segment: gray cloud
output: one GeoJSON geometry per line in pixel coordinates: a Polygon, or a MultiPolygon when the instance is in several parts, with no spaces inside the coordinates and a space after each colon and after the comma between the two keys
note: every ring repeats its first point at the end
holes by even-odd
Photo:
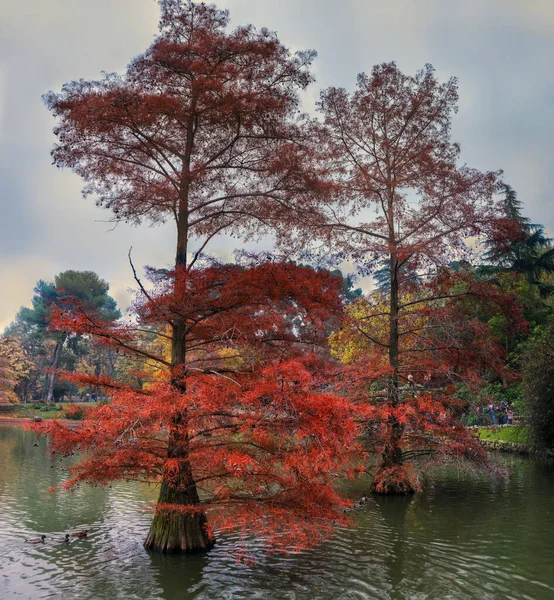
{"type": "MultiPolygon", "coordinates": [[[[352,88],[358,71],[369,71],[373,64],[394,59],[405,72],[413,72],[427,62],[433,63],[442,79],[455,75],[460,78],[460,110],[454,121],[453,136],[462,143],[462,160],[481,169],[505,169],[505,178],[519,193],[528,216],[554,233],[554,211],[549,191],[554,188],[554,119],[552,115],[554,80],[550,72],[554,57],[554,1],[545,0],[466,0],[462,2],[439,0],[280,0],[225,0],[218,4],[231,10],[233,24],[249,22],[277,30],[282,40],[293,48],[316,48],[320,55],[315,67],[317,83],[306,95],[305,106],[311,110],[321,88],[334,85],[352,88]]],[[[49,154],[54,138],[51,132],[54,123],[41,101],[41,95],[71,79],[99,77],[100,71],[122,71],[129,59],[145,49],[156,32],[158,10],[154,0],[0,0],[0,239],[0,329],[10,321],[21,304],[28,304],[37,279],[52,279],[57,272],[70,268],[95,270],[111,283],[113,293],[121,304],[128,303],[126,289],[133,286],[127,262],[127,250],[133,245],[135,264],[169,265],[173,254],[173,233],[171,225],[155,228],[121,226],[109,233],[108,214],[81,198],[79,178],[51,167],[49,154]]],[[[236,240],[220,239],[212,251],[219,256],[230,256],[236,240]]]]}

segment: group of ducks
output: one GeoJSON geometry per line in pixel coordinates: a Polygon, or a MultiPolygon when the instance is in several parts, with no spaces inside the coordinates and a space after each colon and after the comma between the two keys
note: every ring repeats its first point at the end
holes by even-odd
{"type": "MultiPolygon", "coordinates": [[[[70,534],[66,532],[65,536],[52,537],[51,539],[56,542],[62,542],[69,543],[71,537],[78,538],[86,538],[88,534],[88,530],[83,530],[81,531],[77,531],[70,534]]],[[[39,537],[32,538],[28,538],[25,542],[33,544],[44,543],[47,538],[44,534],[39,537]]]]}

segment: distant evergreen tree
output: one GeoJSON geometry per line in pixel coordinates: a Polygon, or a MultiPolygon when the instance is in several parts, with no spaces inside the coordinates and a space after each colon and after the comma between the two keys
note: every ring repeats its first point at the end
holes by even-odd
{"type": "Polygon", "coordinates": [[[39,280],[34,290],[35,294],[32,300],[32,307],[22,307],[17,314],[14,322],[6,330],[4,335],[12,335],[23,341],[28,350],[34,349],[38,353],[47,353],[48,343],[53,344],[53,353],[47,365],[52,371],[46,375],[46,380],[42,387],[42,397],[48,402],[52,402],[54,398],[55,371],[60,365],[64,348],[68,349],[69,364],[65,368],[74,368],[74,359],[81,351],[79,338],[66,332],[54,332],[49,330],[50,318],[52,306],[62,302],[66,304],[73,299],[81,302],[104,320],[111,321],[118,319],[121,315],[113,298],[108,294],[109,284],[100,278],[95,272],[68,270],[55,276],[54,283],[39,280]]]}
{"type": "Polygon", "coordinates": [[[548,448],[554,448],[554,346],[552,342],[554,331],[554,322],[549,327],[537,329],[533,337],[529,342],[523,356],[523,384],[524,396],[527,407],[527,421],[536,444],[548,448]]]}
{"type": "Polygon", "coordinates": [[[373,277],[375,284],[376,289],[382,293],[386,293],[390,292],[390,266],[386,265],[373,272],[373,277]]]}
{"type": "MultiPolygon", "coordinates": [[[[400,280],[409,287],[418,285],[422,278],[422,272],[421,274],[411,261],[407,261],[398,268],[398,272],[400,280]]],[[[375,285],[376,290],[382,293],[390,293],[390,265],[384,264],[373,272],[372,275],[375,285]]]]}
{"type": "Polygon", "coordinates": [[[331,273],[341,278],[343,282],[343,296],[345,300],[349,303],[353,301],[362,296],[363,292],[361,288],[354,288],[355,280],[354,276],[350,274],[345,276],[340,269],[333,269],[331,273]]]}
{"type": "Polygon", "coordinates": [[[529,283],[537,286],[542,298],[554,292],[554,286],[546,283],[541,279],[544,274],[554,273],[554,249],[552,245],[552,239],[545,235],[544,226],[539,224],[532,224],[529,219],[522,215],[522,203],[511,186],[504,184],[506,214],[509,219],[516,222],[521,233],[511,241],[495,241],[490,243],[484,256],[488,264],[479,267],[480,274],[487,276],[494,275],[503,271],[520,273],[526,277],[529,283]]]}

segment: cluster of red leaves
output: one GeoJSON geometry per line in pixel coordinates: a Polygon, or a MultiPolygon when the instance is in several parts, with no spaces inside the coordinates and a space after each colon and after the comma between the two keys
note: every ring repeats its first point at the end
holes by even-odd
{"type": "Polygon", "coordinates": [[[44,100],[59,120],[55,132],[60,141],[53,152],[55,164],[73,169],[87,182],[83,193],[95,195],[99,204],[113,210],[115,218],[139,222],[146,218],[155,222],[175,217],[179,228],[186,219],[187,234],[208,240],[218,231],[229,228],[241,228],[249,220],[251,228],[260,226],[285,201],[303,187],[304,171],[301,167],[305,151],[297,141],[304,135],[298,124],[299,93],[313,80],[308,68],[316,54],[312,51],[299,51],[293,55],[279,41],[274,33],[245,26],[228,32],[229,14],[213,6],[175,0],[161,0],[160,34],[146,51],[132,61],[124,75],[109,74],[99,81],[78,80],[65,84],[60,94],[48,93],[44,100]]]}
{"type": "MultiPolygon", "coordinates": [[[[155,481],[163,477],[168,481],[180,471],[177,459],[167,458],[168,431],[173,427],[173,417],[177,411],[186,416],[189,456],[197,486],[203,493],[203,509],[210,512],[212,527],[255,532],[274,546],[290,547],[291,542],[306,547],[329,534],[331,525],[344,520],[342,509],[349,504],[333,490],[332,473],[351,471],[351,461],[358,448],[356,439],[359,430],[353,421],[353,409],[342,397],[321,392],[321,382],[313,372],[325,367],[318,358],[308,356],[269,366],[234,380],[194,372],[187,376],[187,393],[181,394],[168,384],[159,384],[146,394],[115,385],[111,387],[112,402],[91,410],[81,429],[69,429],[59,423],[43,424],[39,430],[51,436],[53,450],[62,454],[84,451],[84,458],[71,468],[72,478],[63,485],[69,488],[81,482],[104,484],[117,479],[155,481]]],[[[196,511],[199,506],[181,506],[179,510],[196,511]]],[[[157,506],[161,510],[175,507],[157,506]]]]}
{"type": "Polygon", "coordinates": [[[374,490],[386,493],[392,489],[420,489],[418,465],[440,462],[446,459],[464,466],[488,466],[486,455],[477,438],[460,423],[465,404],[457,395],[457,385],[463,383],[477,395],[486,383],[488,377],[507,377],[504,359],[504,349],[494,337],[487,321],[493,314],[504,314],[514,327],[526,327],[517,298],[493,284],[476,281],[472,274],[444,271],[429,284],[421,283],[401,306],[399,321],[400,332],[398,402],[391,402],[392,369],[389,364],[386,337],[371,329],[371,323],[377,319],[365,319],[362,312],[354,310],[347,316],[341,335],[341,344],[358,344],[358,353],[350,364],[346,364],[337,378],[337,388],[359,406],[360,419],[367,423],[366,440],[368,449],[383,455],[394,436],[393,428],[402,433],[395,445],[402,453],[402,463],[377,469],[374,490]]]}
{"type": "Polygon", "coordinates": [[[369,423],[378,440],[382,440],[377,446],[385,444],[390,435],[389,428],[390,416],[394,417],[404,428],[403,442],[405,458],[409,460],[411,455],[430,456],[434,461],[438,458],[467,459],[474,463],[484,461],[485,455],[476,437],[469,433],[467,429],[460,424],[461,404],[454,397],[454,386],[432,391],[409,391],[403,394],[402,403],[396,407],[385,404],[375,411],[375,419],[369,423]]]}
{"type": "MultiPolygon", "coordinates": [[[[103,377],[66,374],[68,378],[83,384],[104,386],[109,392],[112,402],[89,411],[81,429],[69,429],[58,423],[45,423],[38,428],[51,437],[53,450],[65,455],[79,451],[84,456],[71,470],[72,477],[63,486],[69,488],[82,482],[104,484],[117,479],[156,482],[163,478],[168,485],[182,486],[182,458],[172,457],[167,445],[171,432],[180,434],[201,500],[201,505],[157,505],[157,511],[208,511],[211,526],[221,530],[238,529],[245,533],[255,532],[275,548],[308,547],[330,534],[332,525],[345,522],[343,508],[349,504],[333,489],[333,474],[355,475],[355,457],[360,455],[357,439],[359,432],[352,404],[343,396],[325,391],[324,374],[330,370],[324,355],[314,344],[325,339],[325,331],[340,309],[340,279],[327,273],[286,263],[263,263],[248,267],[226,265],[173,273],[170,280],[160,282],[157,291],[140,300],[140,329],[179,320],[186,324],[187,361],[174,368],[169,379],[142,391],[103,377]],[[234,363],[230,364],[228,351],[223,357],[218,352],[232,348],[234,363]]],[[[128,352],[149,352],[138,343],[136,327],[98,323],[74,303],[68,313],[59,308],[52,320],[58,326],[93,335],[128,352]]]]}
{"type": "MultiPolygon", "coordinates": [[[[389,401],[388,386],[392,385],[387,369],[377,371],[360,360],[343,367],[337,387],[355,403],[357,417],[364,426],[364,434],[361,441],[366,452],[382,457],[394,438],[393,428],[400,426],[402,432],[399,440],[395,441],[396,447],[402,454],[402,463],[383,468],[379,459],[372,470],[375,477],[373,488],[380,493],[402,493],[401,489],[421,491],[420,473],[431,465],[446,461],[454,463],[462,468],[491,466],[483,449],[476,436],[460,423],[464,403],[456,397],[456,385],[444,382],[454,374],[442,365],[434,364],[428,356],[424,362],[426,373],[433,373],[431,388],[427,388],[427,381],[416,381],[414,385],[400,384],[398,405],[394,405],[389,401]]],[[[482,381],[476,372],[466,373],[457,372],[457,381],[465,381],[477,388],[482,381]]],[[[414,368],[415,373],[421,365],[414,368]]]]}
{"type": "Polygon", "coordinates": [[[74,403],[68,404],[63,406],[64,419],[72,420],[80,420],[84,418],[86,413],[86,409],[74,403]]]}
{"type": "MultiPolygon", "coordinates": [[[[330,329],[337,324],[342,306],[340,296],[341,280],[327,271],[316,271],[309,267],[300,267],[288,262],[253,261],[245,265],[215,265],[191,270],[181,267],[172,272],[155,275],[157,286],[155,293],[144,292],[136,301],[134,310],[140,317],[140,326],[154,328],[162,326],[170,326],[178,320],[185,323],[186,369],[198,369],[203,372],[210,369],[225,370],[223,363],[231,356],[219,354],[222,349],[236,348],[236,358],[240,360],[244,369],[277,356],[289,356],[304,353],[307,346],[323,344],[330,329]]],[[[68,304],[52,306],[51,327],[57,329],[68,328],[77,333],[93,336],[98,340],[127,352],[138,353],[169,368],[170,362],[166,357],[154,354],[138,342],[137,327],[120,322],[111,324],[92,314],[75,300],[68,304]]],[[[153,330],[152,335],[164,336],[163,332],[153,330]]]]}

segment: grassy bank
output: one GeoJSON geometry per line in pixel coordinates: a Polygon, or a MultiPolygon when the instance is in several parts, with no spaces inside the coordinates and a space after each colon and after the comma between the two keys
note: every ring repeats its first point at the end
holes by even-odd
{"type": "Polygon", "coordinates": [[[479,428],[475,430],[479,436],[483,446],[488,450],[531,456],[540,459],[554,460],[554,448],[550,449],[539,446],[533,443],[532,437],[529,428],[522,426],[516,426],[514,427],[495,427],[479,428]]]}
{"type": "MultiPolygon", "coordinates": [[[[50,405],[42,404],[23,404],[15,405],[11,411],[0,414],[0,419],[3,417],[11,419],[18,418],[26,419],[38,416],[45,420],[62,419],[66,419],[66,414],[63,409],[64,406],[69,406],[69,402],[65,404],[54,404],[50,405]]],[[[76,402],[70,404],[85,408],[93,407],[98,404],[94,402],[84,402],[82,403],[76,402]]]]}
{"type": "Polygon", "coordinates": [[[524,426],[514,426],[510,427],[482,427],[477,429],[477,432],[481,440],[488,441],[498,440],[500,441],[518,444],[526,444],[530,443],[530,434],[528,428],[524,426]]]}

